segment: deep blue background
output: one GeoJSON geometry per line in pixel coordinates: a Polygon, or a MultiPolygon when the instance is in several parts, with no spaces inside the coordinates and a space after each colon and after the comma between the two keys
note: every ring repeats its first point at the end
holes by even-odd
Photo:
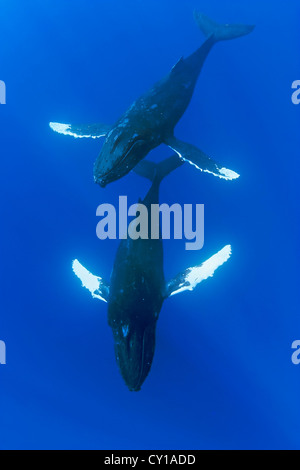
{"type": "MultiPolygon", "coordinates": [[[[300,368],[291,363],[291,343],[300,337],[299,304],[299,108],[291,103],[291,82],[300,78],[299,39],[300,1],[196,0],[128,0],[18,1],[0,2],[0,78],[7,84],[7,106],[0,106],[1,290],[0,337],[7,345],[7,366],[0,366],[0,448],[203,449],[222,448],[300,448],[299,382],[300,368]],[[131,204],[144,195],[149,184],[132,174],[102,190],[93,184],[92,167],[102,142],[61,136],[50,131],[48,122],[114,122],[133,100],[170,70],[176,61],[199,47],[204,38],[195,25],[191,14],[195,6],[220,22],[256,23],[256,31],[248,37],[218,44],[208,58],[190,106],[176,131],[178,137],[196,145],[242,175],[238,181],[225,182],[185,165],[162,183],[161,202],[205,203],[205,248],[199,252],[185,252],[184,241],[165,242],[165,271],[167,279],[188,266],[196,265],[230,242],[233,249],[232,259],[194,292],[181,294],[165,302],[158,325],[156,354],[151,372],[140,393],[128,392],[116,367],[111,332],[107,324],[105,304],[92,299],[72,273],[71,260],[77,257],[96,274],[109,278],[118,242],[97,240],[95,208],[102,202],[116,203],[119,195],[128,195],[131,204]]],[[[165,147],[152,154],[158,159],[171,154],[165,147]]]]}

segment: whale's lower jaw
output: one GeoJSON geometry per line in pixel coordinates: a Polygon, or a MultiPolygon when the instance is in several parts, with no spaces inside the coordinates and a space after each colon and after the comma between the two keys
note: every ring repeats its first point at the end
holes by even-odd
{"type": "Polygon", "coordinates": [[[139,386],[133,387],[128,386],[128,390],[131,392],[137,392],[141,390],[141,385],[137,385],[139,386]]]}
{"type": "Polygon", "coordinates": [[[155,349],[156,318],[152,323],[146,326],[136,325],[123,325],[122,328],[113,329],[115,355],[118,366],[123,379],[129,391],[135,392],[140,391],[142,386],[150,371],[153,360],[155,349]]]}
{"type": "Polygon", "coordinates": [[[94,180],[95,184],[99,185],[101,188],[105,188],[110,182],[111,181],[110,177],[111,172],[107,172],[106,174],[99,174],[99,172],[94,172],[94,180]]]}
{"type": "Polygon", "coordinates": [[[101,188],[105,188],[107,185],[107,184],[104,180],[98,179],[100,180],[95,180],[95,183],[99,185],[101,188]]]}
{"type": "Polygon", "coordinates": [[[112,168],[108,170],[103,168],[99,169],[97,166],[97,161],[94,167],[94,182],[100,186],[100,187],[104,188],[109,184],[115,181],[116,181],[126,174],[126,173],[123,168],[122,163],[124,159],[121,159],[121,161],[117,162],[115,166],[112,168]]]}

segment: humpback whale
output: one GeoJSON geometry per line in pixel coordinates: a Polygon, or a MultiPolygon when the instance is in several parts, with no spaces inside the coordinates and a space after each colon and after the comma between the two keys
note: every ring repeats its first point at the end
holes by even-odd
{"type": "MultiPolygon", "coordinates": [[[[81,281],[83,286],[89,290],[93,298],[108,302],[108,324],[112,328],[116,359],[122,376],[130,391],[138,391],[149,373],[153,359],[155,347],[155,335],[157,322],[164,300],[171,296],[187,290],[192,290],[201,282],[214,274],[215,270],[229,259],[232,247],[228,245],[200,265],[186,269],[168,282],[165,281],[163,266],[163,244],[161,236],[157,239],[123,239],[119,244],[110,281],[109,283],[102,278],[91,273],[77,260],[73,260],[73,271],[81,281]]],[[[135,167],[135,172],[151,180],[152,184],[142,203],[149,209],[152,204],[159,204],[159,186],[164,177],[183,163],[178,156],[174,155],[168,159],[156,164],[147,160],[141,162],[135,167]]],[[[151,215],[149,221],[149,234],[151,234],[151,215]]]]}
{"type": "Polygon", "coordinates": [[[220,24],[216,23],[196,10],[193,17],[207,39],[202,46],[187,58],[181,58],[168,74],[148,91],[133,103],[130,107],[117,121],[113,126],[102,124],[82,125],[80,126],[50,122],[50,127],[55,131],[63,134],[81,138],[86,137],[96,138],[105,136],[106,140],[94,165],[94,180],[102,187],[126,175],[153,149],[162,144],[166,144],[179,155],[182,160],[187,161],[202,171],[210,173],[222,179],[231,180],[240,177],[237,173],[217,163],[202,151],[194,146],[179,140],[174,135],[174,128],[185,112],[191,100],[202,67],[212,47],[219,41],[237,38],[249,34],[255,26],[220,24]]]}

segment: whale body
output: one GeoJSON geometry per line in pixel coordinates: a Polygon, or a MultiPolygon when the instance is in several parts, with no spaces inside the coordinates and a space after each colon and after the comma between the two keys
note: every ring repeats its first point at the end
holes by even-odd
{"type": "Polygon", "coordinates": [[[231,180],[240,177],[237,173],[224,167],[196,147],[177,139],[174,135],[174,128],[185,112],[190,102],[200,73],[204,63],[212,47],[219,41],[232,39],[249,34],[255,26],[218,24],[199,12],[195,12],[194,16],[198,25],[207,38],[203,45],[187,58],[181,58],[168,74],[132,104],[113,126],[102,124],[83,125],[79,126],[68,124],[50,123],[50,128],[59,133],[76,137],[89,137],[93,138],[106,137],[103,147],[94,165],[94,181],[102,187],[126,175],[153,149],[162,144],[166,144],[176,152],[182,160],[190,163],[202,171],[207,172],[226,180],[231,180]]]}
{"type": "MultiPolygon", "coordinates": [[[[149,373],[154,355],[156,326],[164,300],[173,295],[188,290],[192,290],[201,282],[214,274],[215,270],[230,258],[231,252],[230,244],[225,247],[202,264],[185,270],[168,282],[165,281],[163,266],[163,242],[160,235],[159,239],[138,239],[134,240],[130,238],[124,239],[120,242],[116,256],[110,282],[106,282],[103,278],[92,274],[77,260],[73,260],[73,271],[82,282],[83,287],[87,288],[94,298],[107,302],[108,308],[108,323],[112,330],[113,334],[116,360],[123,378],[130,391],[138,391],[149,373]]],[[[145,160],[138,165],[135,170],[140,175],[148,178],[152,181],[152,185],[142,203],[150,210],[151,204],[159,204],[159,187],[163,178],[172,171],[182,165],[182,161],[175,155],[158,164],[145,160]]],[[[151,234],[151,216],[149,216],[149,234],[151,234]]]]}

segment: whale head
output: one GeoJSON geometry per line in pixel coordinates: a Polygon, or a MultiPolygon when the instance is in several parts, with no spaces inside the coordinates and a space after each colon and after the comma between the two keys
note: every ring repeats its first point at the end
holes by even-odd
{"type": "Polygon", "coordinates": [[[120,328],[113,329],[115,354],[118,366],[125,383],[130,391],[139,391],[149,372],[152,364],[155,348],[155,343],[156,321],[142,327],[139,325],[124,325],[120,328]]]}
{"type": "Polygon", "coordinates": [[[108,135],[94,166],[94,181],[102,187],[124,176],[131,171],[138,162],[146,156],[151,149],[151,146],[145,138],[130,128],[123,127],[119,125],[112,130],[108,135]]]}

